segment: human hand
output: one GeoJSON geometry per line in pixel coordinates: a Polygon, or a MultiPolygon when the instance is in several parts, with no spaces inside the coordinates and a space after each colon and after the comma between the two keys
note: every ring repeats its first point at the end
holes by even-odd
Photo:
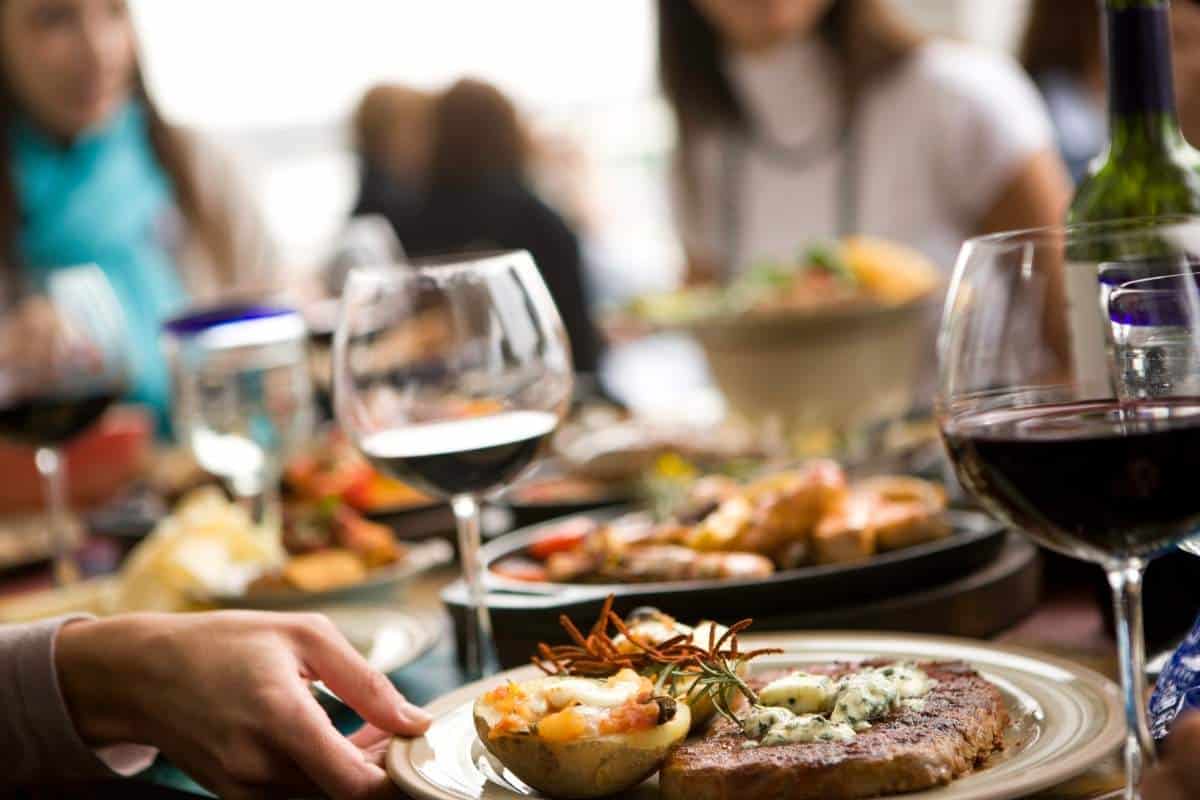
{"type": "Polygon", "coordinates": [[[32,296],[21,302],[7,314],[0,328],[0,367],[20,372],[22,385],[28,385],[52,377],[59,351],[62,346],[66,329],[53,304],[46,297],[32,296]]]}
{"type": "Polygon", "coordinates": [[[76,726],[84,740],[95,746],[123,742],[153,745],[196,780],[226,799],[323,792],[336,799],[392,796],[392,786],[381,764],[390,734],[417,736],[429,726],[429,715],[407,702],[385,676],[371,668],[324,616],[317,614],[278,614],[232,611],[201,614],[137,614],[70,623],[59,632],[55,654],[59,681],[76,726]],[[368,723],[349,738],[338,733],[309,690],[308,682],[320,678],[368,723]]]}
{"type": "Polygon", "coordinates": [[[1141,797],[1145,800],[1189,800],[1200,796],[1200,714],[1193,713],[1179,719],[1175,725],[1169,738],[1161,761],[1149,771],[1142,783],[1141,797]]]}

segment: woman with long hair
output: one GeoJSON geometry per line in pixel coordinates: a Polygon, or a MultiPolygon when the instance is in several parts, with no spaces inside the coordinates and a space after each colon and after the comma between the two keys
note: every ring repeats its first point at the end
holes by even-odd
{"type": "Polygon", "coordinates": [[[159,327],[164,318],[187,304],[228,290],[251,291],[269,284],[267,243],[255,209],[239,186],[230,164],[200,137],[166,123],[149,96],[138,64],[136,35],[124,0],[0,0],[0,123],[6,147],[0,161],[0,282],[8,309],[0,336],[0,357],[36,359],[53,324],[45,321],[46,305],[35,300],[55,271],[83,263],[95,263],[103,270],[124,309],[131,366],[130,399],[150,406],[165,421],[168,404],[168,373],[158,346],[159,327]]]}
{"type": "Polygon", "coordinates": [[[482,249],[524,249],[530,251],[558,307],[570,339],[574,366],[579,372],[595,372],[602,346],[589,311],[580,244],[569,224],[535,192],[530,174],[531,148],[529,133],[517,108],[503,92],[487,82],[463,78],[437,97],[433,109],[433,136],[427,192],[417,214],[388,214],[408,255],[422,256],[482,249]]]}
{"type": "Polygon", "coordinates": [[[981,232],[1057,223],[1069,199],[1069,187],[1037,91],[1013,62],[968,46],[924,37],[908,26],[883,0],[658,0],[661,82],[678,124],[679,142],[673,177],[679,224],[692,276],[725,279],[760,258],[791,259],[807,240],[859,233],[888,237],[918,248],[948,270],[962,239],[981,232]]]}

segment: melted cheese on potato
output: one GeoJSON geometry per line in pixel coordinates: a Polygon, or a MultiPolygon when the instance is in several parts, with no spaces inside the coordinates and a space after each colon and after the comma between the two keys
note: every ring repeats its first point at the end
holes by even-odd
{"type": "Polygon", "coordinates": [[[509,683],[485,693],[475,711],[488,725],[494,735],[535,731],[547,741],[567,741],[585,737],[655,727],[660,707],[649,700],[654,686],[651,681],[626,668],[605,680],[578,677],[556,676],[520,684],[509,683]]]}
{"type": "Polygon", "coordinates": [[[623,670],[602,683],[592,679],[573,677],[553,678],[544,682],[540,693],[550,707],[560,709],[575,705],[600,709],[609,709],[622,706],[637,697],[643,690],[643,679],[631,670],[623,670]]]}

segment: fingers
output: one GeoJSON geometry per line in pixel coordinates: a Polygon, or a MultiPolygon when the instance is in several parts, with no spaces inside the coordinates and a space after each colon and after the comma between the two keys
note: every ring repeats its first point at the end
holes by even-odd
{"type": "Polygon", "coordinates": [[[198,783],[214,792],[219,798],[226,799],[309,796],[317,792],[319,788],[289,758],[263,749],[239,747],[231,749],[224,753],[212,753],[202,756],[200,747],[192,747],[183,752],[167,753],[172,762],[198,783]]]}
{"type": "Polygon", "coordinates": [[[306,615],[300,623],[299,635],[300,655],[306,666],[348,705],[360,714],[365,721],[380,729],[391,733],[410,736],[422,734],[428,727],[431,719],[426,712],[407,702],[384,675],[371,667],[324,616],[318,615],[310,617],[306,615]]]}
{"type": "Polygon", "coordinates": [[[316,785],[336,800],[354,800],[373,796],[391,785],[387,775],[376,763],[371,763],[357,745],[336,731],[321,707],[307,692],[299,690],[294,701],[294,712],[286,729],[280,727],[278,743],[297,765],[316,785]]]}
{"type": "Polygon", "coordinates": [[[356,746],[362,749],[369,748],[379,743],[390,739],[392,734],[368,723],[363,725],[358,731],[348,737],[349,741],[356,746]]]}

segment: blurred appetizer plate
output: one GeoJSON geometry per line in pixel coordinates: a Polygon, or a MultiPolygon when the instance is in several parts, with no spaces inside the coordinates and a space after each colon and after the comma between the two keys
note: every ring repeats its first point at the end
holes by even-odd
{"type": "Polygon", "coordinates": [[[362,653],[373,667],[382,672],[389,673],[408,665],[429,651],[440,639],[445,629],[446,619],[442,612],[398,610],[384,606],[332,606],[315,610],[329,618],[353,646],[362,653]]]}
{"type": "Polygon", "coordinates": [[[225,608],[246,608],[267,610],[310,609],[331,604],[368,603],[394,599],[407,583],[420,574],[450,562],[453,556],[453,548],[445,541],[436,539],[410,546],[405,558],[397,564],[372,570],[362,582],[320,592],[306,592],[292,589],[280,590],[264,590],[246,594],[208,596],[205,600],[225,608]]]}
{"type": "MultiPolygon", "coordinates": [[[[779,647],[786,652],[754,662],[752,670],[776,670],[840,660],[855,661],[877,657],[901,660],[959,660],[967,662],[1001,691],[1011,718],[1004,749],[977,771],[937,789],[902,795],[907,800],[1005,800],[1024,796],[1065,781],[1108,757],[1123,740],[1124,720],[1119,690],[1110,680],[1083,667],[1020,648],[992,646],[963,639],[889,634],[848,633],[788,634],[742,636],[744,647],[779,647]]],[[[387,757],[388,774],[404,791],[424,800],[505,800],[541,796],[502,767],[478,741],[472,718],[472,703],[483,692],[509,680],[522,681],[541,674],[533,667],[522,667],[459,689],[426,706],[436,721],[421,739],[393,739],[387,757]]],[[[652,778],[630,794],[648,799],[657,797],[657,778],[652,778]]]]}
{"type": "Polygon", "coordinates": [[[626,505],[632,500],[632,491],[619,487],[590,487],[586,492],[582,488],[572,495],[566,488],[570,488],[573,478],[548,479],[543,482],[532,482],[505,496],[502,501],[512,512],[514,524],[523,528],[544,522],[594,510],[626,505]],[[567,487],[561,492],[556,491],[559,486],[567,487]],[[552,490],[542,493],[548,486],[552,490]]]}
{"type": "MultiPolygon", "coordinates": [[[[401,611],[379,606],[334,606],[316,610],[329,618],[355,648],[361,652],[372,667],[386,674],[404,668],[430,651],[438,642],[445,631],[446,621],[444,614],[433,611],[401,611]]],[[[339,703],[344,702],[321,681],[314,681],[313,686],[319,697],[323,695],[339,703]]]]}

